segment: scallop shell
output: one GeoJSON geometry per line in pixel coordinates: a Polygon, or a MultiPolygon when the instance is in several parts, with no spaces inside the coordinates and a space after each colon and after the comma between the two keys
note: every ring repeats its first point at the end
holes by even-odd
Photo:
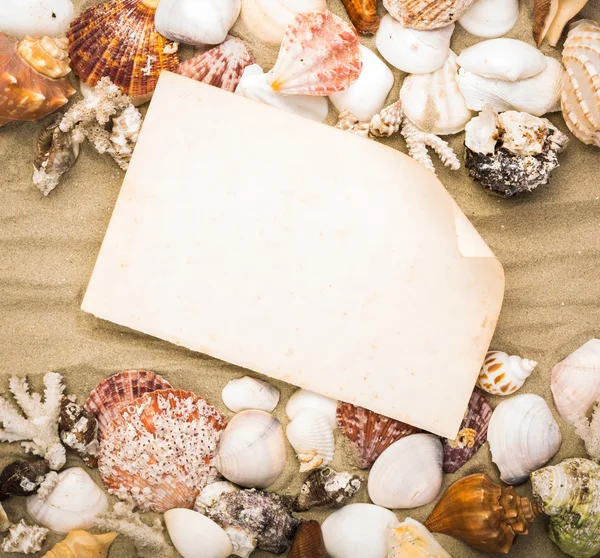
{"type": "Polygon", "coordinates": [[[567,23],[583,9],[589,0],[534,0],[534,23],[533,32],[536,43],[539,47],[545,38],[551,46],[556,47],[561,37],[563,30],[567,23]]]}
{"type": "Polygon", "coordinates": [[[70,72],[65,39],[51,39],[47,37],[40,39],[27,38],[18,43],[0,32],[0,126],[15,120],[33,121],[41,119],[66,104],[75,91],[71,86],[65,76],[70,72]]]}
{"type": "Polygon", "coordinates": [[[372,34],[376,32],[379,26],[379,18],[377,14],[377,0],[341,0],[345,8],[352,23],[360,34],[372,34]]]}
{"type": "Polygon", "coordinates": [[[67,34],[69,41],[69,52],[74,72],[79,76],[82,83],[92,87],[96,85],[101,78],[106,76],[138,105],[148,101],[152,95],[162,70],[176,71],[178,62],[178,54],[169,47],[169,41],[155,30],[154,20],[158,0],[113,0],[106,3],[92,6],[73,21],[67,34]]]}
{"type": "Polygon", "coordinates": [[[368,478],[368,488],[369,496],[374,504],[389,508],[400,508],[405,509],[423,506],[433,501],[438,495],[442,485],[443,450],[439,438],[431,434],[415,434],[400,439],[385,450],[373,465],[368,478]]]}
{"type": "Polygon", "coordinates": [[[296,452],[300,463],[300,472],[305,472],[328,465],[333,459],[335,448],[335,443],[333,433],[325,417],[314,409],[306,408],[298,412],[293,420],[286,428],[286,433],[288,440],[296,452]]]}
{"type": "Polygon", "coordinates": [[[358,36],[355,30],[342,19],[329,11],[324,10],[298,14],[286,30],[276,63],[267,75],[269,83],[274,91],[285,94],[326,96],[347,89],[359,76],[362,66],[360,54],[358,36]]]}
{"type": "Polygon", "coordinates": [[[110,546],[118,535],[116,532],[112,532],[98,535],[89,533],[83,530],[76,530],[69,533],[66,538],[55,545],[43,558],[107,558],[110,546]]]}
{"type": "Polygon", "coordinates": [[[451,50],[449,56],[442,68],[432,73],[421,75],[411,74],[405,79],[400,91],[400,97],[404,113],[418,128],[427,133],[438,135],[448,135],[462,131],[473,116],[466,103],[457,83],[457,73],[458,69],[456,56],[451,50]]]}
{"type": "Polygon", "coordinates": [[[325,506],[335,508],[343,507],[358,491],[362,485],[362,481],[360,477],[346,472],[339,473],[328,467],[311,472],[306,479],[301,487],[299,495],[295,498],[293,506],[294,511],[306,511],[315,507],[321,507],[325,506]]]}
{"type": "Polygon", "coordinates": [[[301,409],[307,408],[311,408],[319,412],[326,417],[330,427],[333,430],[337,428],[337,420],[336,416],[338,405],[338,401],[306,389],[300,389],[293,394],[288,401],[285,409],[287,417],[292,421],[301,409]]]}
{"type": "Polygon", "coordinates": [[[415,427],[348,403],[340,402],[337,411],[337,420],[340,430],[354,446],[357,451],[357,465],[363,469],[369,469],[385,449],[402,438],[420,431],[421,430],[415,427]]]}
{"type": "Polygon", "coordinates": [[[271,412],[275,409],[279,401],[280,394],[278,389],[263,381],[246,376],[229,381],[222,392],[222,399],[229,410],[236,412],[251,409],[256,409],[271,412]]]}
{"type": "MultiPolygon", "coordinates": [[[[527,378],[529,377],[537,365],[536,361],[522,358],[516,355],[509,356],[507,353],[499,351],[489,351],[486,356],[478,377],[477,386],[490,394],[503,396],[512,394],[522,387],[527,378]]],[[[512,151],[509,144],[506,148],[512,151]]]]}
{"type": "Polygon", "coordinates": [[[456,21],[476,0],[384,0],[383,4],[390,14],[397,20],[401,22],[404,26],[416,29],[432,29],[444,27],[456,21]]]}
{"type": "Polygon", "coordinates": [[[452,558],[436,540],[432,534],[420,523],[410,518],[406,518],[403,522],[396,526],[389,529],[388,542],[389,553],[387,558],[452,558]]]}
{"type": "Polygon", "coordinates": [[[434,72],[442,67],[448,58],[450,51],[450,42],[455,26],[451,24],[443,28],[431,30],[417,30],[404,26],[390,15],[386,15],[382,19],[381,24],[376,36],[376,46],[381,55],[393,66],[408,73],[419,74],[434,72]]]}
{"type": "Polygon", "coordinates": [[[284,470],[286,459],[286,450],[284,434],[278,419],[263,411],[257,410],[248,410],[235,415],[228,425],[222,437],[215,460],[215,464],[220,473],[227,479],[241,486],[256,488],[265,488],[272,484],[284,470]]]}
{"type": "Polygon", "coordinates": [[[163,378],[151,371],[139,370],[126,370],[102,380],[92,391],[84,407],[98,418],[100,436],[114,419],[118,416],[121,409],[145,394],[153,391],[170,389],[171,385],[163,378]]]}
{"type": "Polygon", "coordinates": [[[587,20],[577,22],[572,26],[564,46],[563,55],[563,63],[566,69],[563,81],[561,100],[562,111],[566,123],[572,133],[582,142],[600,147],[600,24],[587,20]]]}
{"type": "Polygon", "coordinates": [[[323,538],[321,527],[318,521],[311,520],[301,523],[296,531],[292,545],[288,554],[288,558],[328,558],[328,556],[323,538]]]}
{"type": "Polygon", "coordinates": [[[71,0],[5,0],[0,3],[0,32],[19,38],[23,38],[27,36],[38,37],[48,36],[52,37],[61,35],[67,31],[70,22],[74,15],[74,8],[71,0]]]}
{"type": "Polygon", "coordinates": [[[503,401],[494,410],[488,429],[488,440],[493,460],[500,471],[501,479],[508,484],[518,484],[528,479],[530,473],[544,466],[559,450],[561,443],[561,432],[547,404],[540,396],[532,394],[521,394],[503,401]]]}
{"type": "Polygon", "coordinates": [[[508,33],[514,26],[518,20],[519,12],[519,0],[477,0],[458,20],[459,24],[469,33],[478,37],[487,38],[493,38],[500,37],[508,33]]]}
{"type": "Polygon", "coordinates": [[[191,392],[176,390],[160,390],[147,393],[123,408],[102,435],[100,445],[99,468],[102,479],[109,492],[121,499],[132,499],[141,510],[163,512],[175,508],[191,508],[200,490],[206,485],[216,481],[219,476],[213,461],[225,422],[219,412],[202,398],[191,392]]]}

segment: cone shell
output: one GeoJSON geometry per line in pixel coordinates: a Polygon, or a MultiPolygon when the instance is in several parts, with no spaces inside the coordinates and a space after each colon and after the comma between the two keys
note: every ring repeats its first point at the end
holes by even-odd
{"type": "Polygon", "coordinates": [[[102,479],[109,492],[123,499],[132,499],[141,510],[163,513],[171,508],[192,508],[197,495],[203,487],[218,480],[219,476],[213,461],[225,422],[219,412],[202,398],[193,393],[180,390],[161,390],[147,393],[121,410],[108,428],[103,432],[100,445],[99,468],[102,479]]]}
{"type": "Polygon", "coordinates": [[[527,534],[529,527],[538,514],[537,508],[526,498],[518,496],[512,487],[502,488],[494,483],[484,474],[475,474],[463,478],[451,485],[431,513],[424,526],[432,532],[445,534],[462,541],[476,549],[486,552],[508,553],[515,541],[517,535],[527,534]]]}
{"type": "Polygon", "coordinates": [[[441,546],[430,532],[420,523],[410,518],[407,518],[397,526],[389,527],[388,544],[389,551],[388,558],[452,558],[441,546]]]}
{"type": "Polygon", "coordinates": [[[347,472],[337,472],[327,466],[326,468],[313,471],[306,479],[301,487],[299,495],[295,499],[293,505],[294,511],[306,511],[315,507],[324,507],[339,508],[344,506],[358,491],[362,485],[362,481],[360,477],[347,472]]]}
{"type": "Polygon", "coordinates": [[[348,403],[339,402],[337,412],[337,419],[340,430],[349,440],[357,450],[357,465],[363,469],[369,469],[385,449],[398,440],[404,437],[421,431],[415,427],[348,403]]]}
{"type": "Polygon", "coordinates": [[[74,71],[86,85],[95,86],[101,78],[106,76],[137,104],[142,104],[150,99],[162,70],[176,71],[178,63],[178,53],[171,48],[171,43],[156,31],[154,20],[158,0],[115,0],[106,3],[94,5],[85,11],[71,23],[67,36],[69,41],[69,53],[74,71]]]}
{"type": "Polygon", "coordinates": [[[288,558],[329,558],[326,550],[320,524],[316,521],[312,520],[301,523],[296,531],[292,545],[288,554],[288,558]]]}
{"type": "Polygon", "coordinates": [[[333,459],[335,448],[335,443],[333,433],[325,416],[313,409],[306,408],[299,411],[291,423],[287,426],[286,433],[288,440],[296,452],[300,463],[300,472],[305,472],[328,465],[333,459]]]}
{"type": "Polygon", "coordinates": [[[342,0],[351,21],[360,34],[372,34],[376,32],[379,26],[379,18],[377,14],[377,4],[376,0],[342,0]]]}
{"type": "Polygon", "coordinates": [[[285,94],[326,96],[336,92],[345,90],[359,76],[362,66],[360,55],[358,36],[355,30],[339,17],[328,11],[324,10],[298,14],[286,30],[276,63],[268,75],[268,80],[273,90],[285,94]]]}
{"type": "Polygon", "coordinates": [[[407,27],[411,27],[417,29],[433,29],[446,26],[456,21],[476,0],[384,0],[384,6],[393,17],[407,27]]]}
{"type": "Polygon", "coordinates": [[[489,351],[486,356],[477,381],[477,386],[490,394],[503,396],[512,394],[522,387],[525,381],[531,374],[537,365],[537,362],[528,359],[524,359],[516,355],[510,356],[507,353],[499,351],[489,351]]]}
{"type": "Polygon", "coordinates": [[[107,558],[110,546],[119,533],[113,532],[96,535],[83,530],[76,530],[70,532],[65,539],[56,544],[53,548],[44,555],[43,558],[107,558]]]}

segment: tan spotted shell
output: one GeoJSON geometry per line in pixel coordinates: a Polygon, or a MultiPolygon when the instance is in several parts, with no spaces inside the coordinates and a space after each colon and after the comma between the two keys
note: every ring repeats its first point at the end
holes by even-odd
{"type": "Polygon", "coordinates": [[[477,386],[490,394],[499,395],[509,395],[515,392],[522,387],[525,381],[537,366],[537,362],[514,355],[510,357],[507,353],[499,351],[489,351],[486,356],[477,381],[477,386]]]}

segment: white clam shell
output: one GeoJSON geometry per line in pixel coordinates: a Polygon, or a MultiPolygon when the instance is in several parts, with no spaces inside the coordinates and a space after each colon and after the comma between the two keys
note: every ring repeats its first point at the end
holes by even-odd
{"type": "Polygon", "coordinates": [[[322,531],[326,549],[331,558],[387,558],[387,548],[388,526],[398,524],[398,520],[394,513],[387,509],[371,504],[358,503],[348,505],[333,513],[322,523],[322,531]]]}
{"type": "Polygon", "coordinates": [[[493,461],[500,471],[502,480],[508,484],[517,484],[528,479],[530,473],[544,466],[557,452],[561,444],[561,434],[557,423],[544,399],[534,394],[521,394],[502,401],[493,412],[488,428],[487,439],[489,443],[493,461]]]}
{"type": "Polygon", "coordinates": [[[226,558],[231,555],[233,550],[231,542],[228,536],[222,528],[209,518],[193,510],[178,508],[165,511],[164,520],[172,543],[183,558],[226,558]]]}
{"type": "Polygon", "coordinates": [[[384,62],[371,50],[361,45],[360,50],[363,63],[360,75],[346,90],[333,94],[329,97],[338,111],[347,110],[360,121],[365,122],[370,121],[372,117],[383,109],[385,102],[394,82],[394,75],[384,62]]]}
{"type": "Polygon", "coordinates": [[[241,8],[241,0],[161,0],[158,6],[155,17],[155,25],[159,33],[171,40],[198,46],[205,44],[221,44],[225,39],[227,34],[238,18],[241,8]]]}
{"type": "Polygon", "coordinates": [[[443,66],[450,52],[450,41],[454,28],[454,24],[437,29],[429,30],[419,30],[405,27],[398,21],[388,14],[382,18],[376,36],[376,47],[383,57],[393,66],[403,71],[413,74],[429,73],[437,70],[443,66]]]}
{"type": "Polygon", "coordinates": [[[54,532],[64,534],[77,529],[91,529],[96,516],[107,511],[109,506],[106,494],[91,478],[84,469],[76,467],[67,469],[58,474],[58,481],[46,499],[42,499],[36,494],[27,498],[26,506],[28,513],[36,523],[48,528],[54,532]]]}
{"type": "Polygon", "coordinates": [[[480,42],[462,51],[457,60],[458,65],[466,70],[479,76],[513,82],[532,77],[543,71],[547,65],[547,59],[537,48],[522,41],[508,38],[500,38],[480,42]]]}
{"type": "Polygon", "coordinates": [[[214,463],[221,474],[230,481],[244,487],[251,488],[265,488],[272,484],[284,470],[286,459],[286,451],[285,440],[282,428],[278,420],[268,413],[258,410],[246,410],[234,416],[223,432],[214,463]]]}
{"type": "Polygon", "coordinates": [[[39,37],[47,36],[51,37],[61,35],[67,31],[70,23],[74,17],[74,7],[71,0],[0,0],[0,31],[21,39],[26,36],[39,37]]]}
{"type": "Polygon", "coordinates": [[[235,93],[246,97],[275,107],[322,123],[327,118],[328,112],[328,105],[326,97],[299,95],[285,95],[275,92],[269,84],[267,80],[267,76],[258,65],[254,64],[245,68],[235,93]]]}
{"type": "Polygon", "coordinates": [[[600,398],[600,339],[591,339],[553,367],[551,379],[551,388],[556,408],[562,418],[567,422],[572,423],[576,417],[585,416],[590,407],[600,398]]]}
{"type": "Polygon", "coordinates": [[[252,378],[248,376],[229,381],[222,392],[222,399],[228,409],[234,412],[238,412],[250,409],[256,409],[270,412],[274,410],[278,403],[280,395],[279,390],[272,386],[266,382],[252,378]]]}
{"type": "Polygon", "coordinates": [[[320,412],[327,420],[331,429],[337,429],[337,423],[336,415],[338,402],[333,399],[305,389],[300,389],[293,394],[288,401],[285,409],[287,417],[292,421],[301,409],[308,408],[314,409],[320,412]]]}
{"type": "Polygon", "coordinates": [[[369,474],[368,483],[369,496],[374,504],[388,508],[399,508],[404,509],[413,508],[425,505],[433,501],[438,495],[442,485],[443,448],[439,438],[430,434],[413,434],[399,440],[388,447],[384,451],[375,462],[369,474]]]}
{"type": "Polygon", "coordinates": [[[508,33],[514,26],[518,20],[519,12],[519,0],[477,0],[458,20],[460,25],[469,33],[476,36],[484,38],[493,38],[500,37],[508,33]]]}
{"type": "Polygon", "coordinates": [[[335,442],[332,430],[325,416],[313,408],[304,408],[297,413],[286,429],[286,433],[288,440],[296,452],[300,461],[300,473],[327,466],[333,459],[335,448],[335,442]]]}
{"type": "MultiPolygon", "coordinates": [[[[490,394],[505,396],[513,393],[522,387],[537,365],[535,361],[528,359],[524,359],[517,355],[512,355],[499,351],[488,351],[478,377],[477,386],[490,394]]],[[[525,146],[519,144],[515,145],[516,141],[520,137],[516,134],[522,129],[527,130],[527,121],[536,118],[524,113],[517,113],[510,111],[500,116],[510,115],[500,121],[504,124],[513,115],[526,114],[525,119],[515,122],[514,128],[517,133],[510,135],[504,147],[514,153],[525,155],[535,154],[541,151],[533,149],[532,153],[527,152],[525,146]]],[[[529,139],[534,148],[537,144],[535,137],[529,139]]],[[[526,131],[524,135],[529,136],[526,131]]]]}
{"type": "Polygon", "coordinates": [[[437,135],[447,135],[461,132],[474,114],[469,110],[457,83],[457,70],[456,55],[451,51],[443,67],[433,73],[417,75],[413,74],[406,77],[400,91],[400,98],[402,102],[402,107],[407,117],[423,131],[437,135]]]}
{"type": "Polygon", "coordinates": [[[564,70],[560,62],[547,56],[547,65],[545,69],[534,77],[515,82],[511,82],[481,77],[461,68],[458,73],[458,85],[467,105],[471,110],[480,111],[488,104],[498,112],[513,110],[527,112],[535,116],[541,116],[549,112],[554,112],[560,110],[560,99],[564,70]]]}

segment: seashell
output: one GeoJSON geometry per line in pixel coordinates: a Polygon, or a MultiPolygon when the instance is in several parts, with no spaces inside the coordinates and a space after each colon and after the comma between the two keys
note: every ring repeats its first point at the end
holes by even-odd
{"type": "Polygon", "coordinates": [[[202,398],[191,392],[179,390],[160,390],[145,394],[122,409],[101,437],[99,459],[99,470],[104,483],[110,493],[122,499],[132,499],[141,510],[163,512],[173,508],[191,508],[198,494],[203,487],[217,480],[219,476],[213,461],[225,422],[220,413],[202,398]]]}
{"type": "Polygon", "coordinates": [[[10,529],[11,523],[1,503],[0,504],[0,532],[5,532],[10,529]]]}
{"type": "Polygon", "coordinates": [[[328,558],[320,524],[317,521],[312,520],[303,522],[299,526],[294,537],[292,545],[288,554],[288,558],[328,558]]]}
{"type": "Polygon", "coordinates": [[[66,533],[78,529],[87,529],[92,527],[96,516],[107,511],[109,506],[106,494],[101,489],[82,468],[76,467],[67,469],[58,474],[58,481],[50,493],[43,499],[37,494],[27,498],[26,505],[28,514],[38,523],[57,533],[66,533]]]}
{"type": "Polygon", "coordinates": [[[301,12],[307,12],[327,9],[327,0],[242,0],[241,19],[252,35],[262,41],[274,44],[281,44],[287,26],[293,22],[296,15],[301,12]]]}
{"type": "Polygon", "coordinates": [[[275,92],[268,83],[267,76],[259,66],[255,64],[246,68],[243,73],[235,93],[265,104],[273,106],[279,109],[294,113],[309,119],[322,122],[327,118],[328,112],[328,105],[326,97],[321,97],[302,95],[282,95],[275,92]]]}
{"type": "Polygon", "coordinates": [[[328,467],[313,471],[306,479],[301,487],[299,495],[295,499],[293,505],[294,511],[306,511],[314,507],[319,507],[326,506],[332,508],[339,508],[344,506],[358,491],[362,485],[362,481],[360,477],[346,472],[339,473],[328,467]]]}
{"type": "Polygon", "coordinates": [[[4,468],[0,474],[0,500],[4,500],[10,496],[29,496],[35,493],[38,489],[45,475],[50,472],[49,462],[43,458],[38,460],[29,462],[25,461],[16,461],[11,463],[4,468]]]}
{"type": "Polygon", "coordinates": [[[522,41],[506,38],[497,38],[478,43],[462,51],[457,60],[458,65],[468,71],[482,77],[514,82],[535,76],[544,70],[547,65],[547,58],[536,48],[522,41]]]}
{"type": "Polygon", "coordinates": [[[563,80],[563,86],[561,98],[561,105],[564,119],[571,132],[582,142],[600,147],[600,81],[598,77],[600,70],[600,24],[589,20],[583,20],[572,25],[565,43],[562,58],[566,70],[563,80]]]}
{"type": "Polygon", "coordinates": [[[267,75],[268,82],[274,91],[285,94],[326,96],[347,89],[359,76],[362,66],[357,32],[338,16],[326,10],[298,14],[293,21],[286,29],[277,60],[274,66],[267,75]]]}
{"type": "Polygon", "coordinates": [[[551,46],[556,47],[559,41],[566,24],[583,9],[589,0],[534,0],[534,15],[533,36],[538,46],[540,47],[545,37],[551,46]]]}
{"type": "Polygon", "coordinates": [[[540,47],[557,13],[560,1],[561,0],[534,0],[534,10],[533,33],[533,37],[538,47],[540,47]]]}
{"type": "Polygon", "coordinates": [[[474,389],[469,402],[468,407],[460,427],[457,437],[453,441],[445,438],[442,440],[444,454],[443,469],[444,473],[454,473],[464,465],[478,450],[486,442],[488,425],[493,411],[492,407],[482,393],[478,389],[474,389]]]}
{"type": "Polygon", "coordinates": [[[5,0],[0,3],[0,32],[22,39],[27,36],[36,37],[54,37],[65,33],[74,15],[74,8],[71,0],[5,0]]]}
{"type": "Polygon", "coordinates": [[[452,558],[442,547],[436,540],[432,534],[420,523],[410,518],[406,518],[403,522],[396,526],[389,529],[388,540],[388,547],[389,549],[388,558],[452,558]]]}
{"type": "Polygon", "coordinates": [[[533,492],[535,500],[549,517],[549,531],[550,539],[557,544],[564,553],[577,558],[590,558],[600,553],[600,532],[598,528],[600,524],[600,466],[590,460],[579,458],[564,459],[559,465],[545,467],[532,473],[531,478],[533,492]]]}
{"type": "Polygon", "coordinates": [[[377,4],[376,0],[341,0],[348,14],[350,20],[357,30],[359,34],[372,34],[376,32],[379,26],[379,18],[377,14],[377,4]]]}
{"type": "Polygon", "coordinates": [[[6,553],[14,553],[33,554],[40,551],[45,541],[48,531],[48,529],[35,525],[27,525],[23,519],[17,524],[11,525],[9,529],[8,534],[1,543],[0,548],[6,553]]]}
{"type": "Polygon", "coordinates": [[[383,109],[387,97],[394,83],[394,77],[391,71],[383,61],[372,51],[360,44],[360,51],[363,64],[359,77],[345,90],[331,95],[330,99],[338,111],[347,110],[361,121],[368,121],[383,109]]]}
{"type": "Polygon", "coordinates": [[[227,479],[243,487],[265,488],[272,484],[284,470],[286,459],[285,439],[281,425],[277,419],[264,411],[256,410],[246,410],[234,416],[224,431],[215,460],[215,465],[221,474],[227,479]]]}
{"type": "Polygon", "coordinates": [[[377,505],[388,508],[413,508],[428,504],[436,498],[442,486],[443,449],[439,438],[431,434],[415,434],[403,438],[392,444],[384,451],[373,465],[368,478],[368,490],[370,499],[377,505]]]}
{"type": "Polygon", "coordinates": [[[97,466],[97,458],[99,449],[98,436],[98,422],[94,414],[75,402],[65,398],[61,404],[61,410],[59,420],[59,436],[64,445],[72,449],[91,467],[97,466]]]}
{"type": "Polygon", "coordinates": [[[250,409],[256,409],[271,412],[275,409],[279,401],[280,394],[278,389],[263,381],[246,376],[229,381],[222,392],[222,398],[227,408],[234,412],[238,412],[250,409]]]}
{"type": "Polygon", "coordinates": [[[394,513],[385,508],[370,504],[359,503],[346,506],[328,516],[321,527],[326,548],[331,558],[385,558],[387,554],[387,530],[389,525],[397,525],[398,521],[394,513]]]}
{"type": "Polygon", "coordinates": [[[448,135],[462,131],[473,115],[467,106],[457,83],[457,73],[458,69],[456,55],[451,51],[442,68],[432,73],[421,75],[414,74],[406,77],[400,90],[400,99],[402,103],[402,108],[408,118],[423,132],[439,135],[448,135]]]}
{"type": "Polygon", "coordinates": [[[338,120],[335,127],[339,129],[360,137],[369,138],[369,134],[370,122],[361,122],[351,113],[347,110],[342,110],[338,115],[338,120]]]}
{"type": "Polygon", "coordinates": [[[333,459],[335,448],[335,443],[333,433],[325,417],[314,409],[306,408],[299,411],[286,429],[286,433],[288,440],[296,452],[300,463],[300,472],[305,472],[328,465],[333,459]]]}
{"type": "Polygon", "coordinates": [[[557,452],[561,444],[561,432],[547,404],[540,396],[533,394],[522,394],[503,401],[495,408],[488,427],[488,440],[493,460],[500,471],[502,480],[508,484],[518,484],[528,479],[530,473],[545,465],[557,452]]]}
{"type": "Polygon", "coordinates": [[[327,418],[330,428],[334,431],[337,427],[337,419],[336,417],[338,405],[338,401],[306,389],[300,389],[292,394],[286,405],[285,411],[288,418],[292,421],[298,412],[304,408],[311,408],[316,410],[327,418]]]}
{"type": "Polygon", "coordinates": [[[42,557],[45,558],[107,558],[110,546],[119,533],[113,532],[98,535],[89,533],[83,530],[76,530],[69,533],[65,539],[57,544],[42,557]]]}
{"type": "Polygon", "coordinates": [[[460,18],[462,14],[468,10],[475,0],[384,0],[383,4],[390,14],[397,20],[401,22],[404,26],[416,29],[433,29],[447,26],[460,18]]]}
{"type": "Polygon", "coordinates": [[[65,39],[53,39],[46,37],[39,39],[26,38],[18,43],[0,32],[0,127],[10,121],[36,121],[62,107],[75,92],[65,77],[70,71],[68,58],[65,50],[67,45],[65,39]]]}
{"type": "Polygon", "coordinates": [[[108,425],[118,416],[121,409],[145,394],[153,391],[170,389],[171,385],[163,378],[151,371],[139,370],[127,370],[104,379],[93,389],[85,405],[85,409],[94,413],[98,420],[99,433],[102,434],[108,425]]]}
{"type": "Polygon", "coordinates": [[[164,518],[168,533],[174,546],[183,558],[226,558],[230,556],[233,550],[230,539],[222,528],[209,518],[193,510],[177,508],[169,510],[164,514],[164,518]]]}
{"type": "Polygon", "coordinates": [[[535,116],[541,116],[549,112],[560,110],[560,100],[564,70],[559,61],[546,56],[547,64],[546,69],[530,78],[515,82],[511,82],[485,78],[474,74],[462,68],[458,71],[458,86],[470,110],[481,111],[485,105],[489,105],[498,112],[513,110],[527,112],[535,116]]]}
{"type": "Polygon", "coordinates": [[[96,85],[102,77],[106,76],[128,96],[135,105],[143,104],[151,98],[162,70],[176,71],[178,63],[178,53],[169,47],[169,41],[156,30],[154,21],[158,0],[114,0],[92,6],[79,15],[71,24],[67,34],[69,42],[69,54],[74,72],[79,76],[81,83],[92,87],[96,85]]]}
{"type": "MultiPolygon", "coordinates": [[[[503,396],[512,394],[522,387],[525,381],[531,374],[537,365],[536,361],[522,358],[516,355],[509,356],[507,353],[499,351],[489,351],[486,356],[477,381],[477,386],[490,394],[503,396]]],[[[528,151],[516,153],[523,155],[535,154],[530,144],[523,147],[528,151]]],[[[503,142],[504,147],[514,153],[514,137],[512,142],[503,142]]],[[[543,141],[535,144],[534,149],[539,153],[543,148],[543,141]]]]}
{"type": "Polygon", "coordinates": [[[518,20],[519,12],[519,0],[477,0],[458,20],[459,24],[469,33],[476,36],[484,38],[493,38],[500,37],[508,33],[514,26],[518,20]]]}
{"type": "Polygon", "coordinates": [[[413,74],[418,74],[434,72],[442,67],[449,56],[450,48],[450,42],[455,26],[451,24],[442,28],[431,30],[417,30],[404,26],[390,15],[386,15],[382,18],[380,27],[376,36],[376,45],[378,50],[387,62],[400,70],[413,74]]]}
{"type": "Polygon", "coordinates": [[[385,108],[378,114],[372,118],[368,128],[370,133],[377,137],[389,137],[396,133],[400,130],[404,116],[401,105],[401,101],[399,99],[385,108]]]}
{"type": "Polygon", "coordinates": [[[385,449],[395,442],[404,437],[420,431],[418,428],[384,416],[355,405],[349,403],[339,402],[337,410],[337,421],[341,432],[345,435],[355,448],[357,452],[357,465],[363,469],[369,469],[385,449]]]}

